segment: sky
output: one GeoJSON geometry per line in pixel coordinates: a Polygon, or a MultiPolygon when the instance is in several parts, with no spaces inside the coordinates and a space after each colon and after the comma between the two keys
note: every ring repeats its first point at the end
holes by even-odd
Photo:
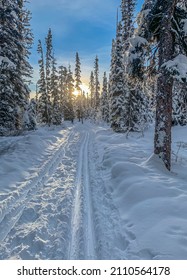
{"type": "MultiPolygon", "coordinates": [[[[44,43],[49,28],[52,28],[54,52],[59,65],[67,66],[71,64],[73,73],[75,66],[75,55],[78,51],[81,61],[82,81],[85,85],[89,85],[89,79],[90,73],[93,69],[95,58],[97,54],[99,59],[100,82],[102,85],[102,77],[105,70],[109,74],[110,63],[111,43],[113,38],[115,38],[116,26],[116,20],[117,8],[120,6],[121,0],[41,0],[33,0],[27,5],[32,14],[31,27],[34,34],[34,43],[31,51],[30,62],[34,69],[31,91],[35,91],[35,86],[38,79],[38,61],[39,57],[37,53],[37,45],[39,38],[44,43]]],[[[139,0],[137,6],[137,10],[141,6],[142,0],[139,0]]]]}

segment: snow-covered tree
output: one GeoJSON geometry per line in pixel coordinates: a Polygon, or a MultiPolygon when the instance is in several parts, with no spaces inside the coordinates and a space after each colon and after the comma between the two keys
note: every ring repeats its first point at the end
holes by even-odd
{"type": "Polygon", "coordinates": [[[90,94],[90,105],[92,109],[94,106],[94,96],[95,88],[94,75],[93,71],[91,71],[90,78],[89,86],[90,94]]]}
{"type": "Polygon", "coordinates": [[[73,123],[74,118],[74,114],[73,101],[74,83],[73,74],[71,70],[71,69],[70,65],[68,70],[67,77],[67,94],[65,99],[64,110],[64,120],[71,120],[73,123]]]}
{"type": "Polygon", "coordinates": [[[101,96],[101,102],[100,106],[102,118],[104,121],[109,122],[109,107],[108,90],[108,82],[106,72],[104,72],[103,81],[103,86],[101,96]]]}
{"type": "Polygon", "coordinates": [[[75,69],[75,88],[79,93],[81,90],[81,88],[80,87],[82,83],[81,80],[81,64],[78,52],[76,54],[75,69]]]}
{"type": "Polygon", "coordinates": [[[37,50],[40,56],[40,59],[38,60],[39,68],[39,75],[40,77],[37,83],[38,95],[39,95],[38,104],[38,118],[39,122],[47,124],[49,124],[50,121],[48,120],[50,119],[49,112],[49,101],[46,86],[46,85],[45,66],[43,48],[42,45],[41,40],[39,40],[38,47],[38,49],[37,50]]]}
{"type": "Polygon", "coordinates": [[[123,56],[122,35],[122,28],[121,21],[118,25],[116,38],[115,47],[115,49],[113,45],[112,63],[111,67],[110,84],[110,115],[111,127],[112,127],[114,131],[118,132],[122,131],[123,123],[124,125],[123,114],[124,92],[124,81],[123,60],[123,56]]]}
{"type": "Polygon", "coordinates": [[[135,5],[135,0],[122,0],[121,3],[121,11],[122,17],[121,21],[122,27],[122,36],[123,52],[124,56],[127,50],[128,52],[129,44],[130,44],[129,39],[130,38],[133,36],[134,30],[134,22],[133,24],[135,5]]]}
{"type": "Polygon", "coordinates": [[[99,110],[100,98],[100,90],[99,75],[99,61],[98,56],[96,56],[94,64],[94,79],[95,85],[94,100],[94,106],[97,112],[98,108],[99,110]]]}
{"type": "Polygon", "coordinates": [[[148,44],[147,40],[137,35],[136,35],[130,39],[130,42],[128,56],[128,60],[126,76],[126,83],[128,92],[128,96],[126,93],[125,106],[125,126],[128,131],[142,131],[146,126],[149,121],[150,123],[151,115],[151,108],[147,107],[150,104],[149,99],[149,95],[146,95],[146,92],[144,88],[145,62],[147,48],[148,44]]]}
{"type": "Polygon", "coordinates": [[[51,82],[51,94],[52,112],[52,123],[55,125],[60,125],[62,121],[62,115],[60,103],[60,97],[58,85],[58,75],[56,65],[56,60],[53,53],[52,63],[51,78],[50,84],[51,82]]]}
{"type": "Polygon", "coordinates": [[[25,18],[28,14],[24,7],[24,1],[5,0],[0,2],[0,15],[1,13],[0,22],[0,134],[2,135],[26,129],[24,125],[24,116],[27,109],[30,91],[26,82],[26,77],[30,76],[31,72],[31,65],[28,63],[29,47],[32,42],[32,37],[30,37],[29,18],[25,18]],[[28,41],[30,42],[28,46],[28,41]]]}
{"type": "Polygon", "coordinates": [[[172,124],[175,125],[180,125],[182,126],[187,125],[187,85],[181,83],[177,81],[174,81],[173,92],[173,105],[172,124]]]}
{"type": "Polygon", "coordinates": [[[36,129],[37,124],[36,117],[36,103],[35,99],[31,99],[28,105],[27,111],[25,111],[24,118],[24,124],[27,129],[28,130],[32,130],[36,129]]]}
{"type": "Polygon", "coordinates": [[[62,115],[63,117],[64,113],[65,107],[65,102],[67,95],[67,80],[68,72],[67,68],[63,66],[59,66],[58,77],[58,87],[60,103],[60,112],[62,115]]]}
{"type": "MultiPolygon", "coordinates": [[[[154,151],[163,161],[169,171],[171,167],[171,136],[172,114],[172,101],[174,80],[179,80],[185,83],[187,70],[186,63],[183,63],[187,60],[186,53],[186,47],[184,22],[187,20],[186,3],[183,1],[169,0],[163,1],[159,0],[155,0],[152,7],[146,17],[148,29],[151,34],[151,40],[155,40],[158,44],[158,72],[159,74],[157,82],[156,112],[155,139],[155,146],[154,151]],[[177,44],[181,46],[176,48],[177,44]]],[[[145,35],[149,34],[145,31],[145,35]]]]}

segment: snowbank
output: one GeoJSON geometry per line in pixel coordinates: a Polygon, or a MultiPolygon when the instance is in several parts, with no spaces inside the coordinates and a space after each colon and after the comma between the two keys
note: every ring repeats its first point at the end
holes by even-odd
{"type": "Polygon", "coordinates": [[[186,171],[187,165],[187,141],[186,128],[176,127],[173,132],[173,169],[171,173],[167,171],[160,160],[155,156],[151,155],[153,150],[153,130],[148,131],[143,139],[137,134],[130,134],[128,139],[123,135],[119,134],[115,134],[109,129],[97,131],[97,146],[100,152],[100,159],[105,172],[110,171],[110,176],[106,182],[107,190],[110,194],[122,220],[122,229],[124,238],[121,242],[121,248],[123,248],[123,242],[129,242],[125,252],[121,249],[121,258],[136,259],[187,259],[187,196],[186,187],[187,175],[186,171]]]}

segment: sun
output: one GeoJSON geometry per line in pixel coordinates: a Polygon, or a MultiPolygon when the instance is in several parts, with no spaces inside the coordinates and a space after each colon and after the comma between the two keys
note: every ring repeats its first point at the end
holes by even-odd
{"type": "MultiPolygon", "coordinates": [[[[80,87],[83,94],[84,91],[85,94],[89,92],[89,87],[84,83],[80,85],[80,87]]],[[[75,95],[76,97],[81,93],[79,91],[75,90],[74,89],[73,95],[75,95]]]]}
{"type": "Polygon", "coordinates": [[[75,90],[73,91],[73,95],[78,96],[79,95],[79,91],[75,90]]]}
{"type": "Polygon", "coordinates": [[[89,91],[89,87],[84,83],[81,85],[80,86],[82,91],[84,91],[86,93],[90,92],[89,91]]]}

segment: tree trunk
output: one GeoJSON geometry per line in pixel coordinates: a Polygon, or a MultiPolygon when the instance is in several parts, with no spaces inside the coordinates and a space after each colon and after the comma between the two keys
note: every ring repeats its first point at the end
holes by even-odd
{"type": "Polygon", "coordinates": [[[160,157],[163,161],[167,169],[170,170],[171,168],[171,138],[172,116],[172,97],[173,79],[166,70],[162,69],[162,64],[173,58],[174,54],[174,37],[172,31],[172,23],[171,23],[176,3],[176,0],[166,0],[162,2],[162,9],[163,17],[161,21],[160,29],[159,52],[159,75],[157,88],[156,107],[156,119],[155,130],[154,149],[154,153],[160,157]]]}

